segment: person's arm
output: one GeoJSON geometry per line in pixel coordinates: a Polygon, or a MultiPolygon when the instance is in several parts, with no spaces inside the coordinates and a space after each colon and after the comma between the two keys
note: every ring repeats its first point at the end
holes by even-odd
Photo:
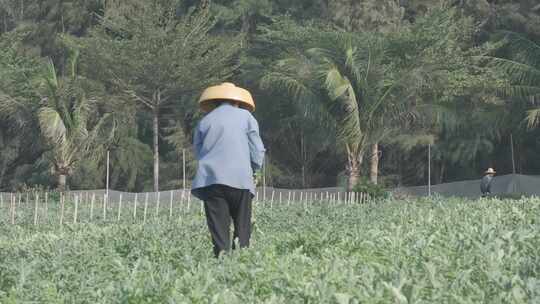
{"type": "Polygon", "coordinates": [[[198,126],[194,129],[193,140],[193,148],[196,160],[200,160],[200,155],[202,147],[202,136],[199,127],[199,125],[196,125],[198,126]]]}
{"type": "Polygon", "coordinates": [[[249,142],[250,156],[251,164],[254,171],[259,170],[262,168],[264,160],[265,148],[261,138],[259,134],[259,127],[257,122],[254,117],[250,115],[248,126],[248,131],[247,133],[249,142]]]}

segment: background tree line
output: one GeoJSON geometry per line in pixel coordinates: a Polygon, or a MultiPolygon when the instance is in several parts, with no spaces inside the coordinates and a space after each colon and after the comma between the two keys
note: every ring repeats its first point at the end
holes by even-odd
{"type": "Polygon", "coordinates": [[[268,148],[267,183],[292,188],[342,185],[351,187],[363,179],[389,186],[426,184],[427,170],[427,145],[432,145],[433,183],[475,178],[488,166],[496,167],[500,173],[538,174],[540,170],[539,111],[540,81],[540,5],[534,0],[509,1],[369,0],[299,0],[128,1],[106,0],[1,0],[0,9],[0,191],[30,186],[82,188],[104,188],[106,150],[111,152],[111,188],[130,191],[179,188],[182,184],[182,153],[186,150],[188,178],[194,173],[195,162],[191,153],[191,132],[201,114],[197,110],[197,97],[206,86],[229,80],[252,90],[257,103],[262,136],[268,148]]]}

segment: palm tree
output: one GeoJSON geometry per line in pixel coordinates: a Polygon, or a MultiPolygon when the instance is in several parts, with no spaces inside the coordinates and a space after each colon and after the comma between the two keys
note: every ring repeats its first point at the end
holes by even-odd
{"type": "Polygon", "coordinates": [[[532,104],[532,108],[527,111],[527,120],[529,128],[540,126],[540,44],[526,38],[516,33],[510,32],[504,32],[504,37],[507,43],[503,50],[506,51],[506,56],[495,57],[491,58],[493,63],[498,67],[503,69],[510,76],[510,83],[505,89],[503,93],[508,96],[516,97],[524,99],[532,104]]]}
{"type": "Polygon", "coordinates": [[[58,189],[62,191],[66,190],[66,179],[77,167],[83,161],[97,161],[102,157],[106,142],[113,137],[115,129],[111,114],[104,114],[101,118],[97,116],[96,98],[87,94],[91,91],[88,82],[76,73],[77,59],[76,52],[70,61],[68,75],[64,77],[58,78],[54,64],[50,61],[42,83],[41,96],[41,104],[37,114],[41,133],[50,149],[45,154],[46,159],[51,163],[53,172],[58,176],[58,189]]]}
{"type": "Polygon", "coordinates": [[[383,40],[375,36],[350,34],[338,32],[328,32],[319,36],[317,44],[321,47],[313,47],[306,50],[296,50],[288,54],[286,58],[278,61],[273,71],[266,75],[262,84],[268,87],[272,85],[288,90],[297,100],[322,104],[336,123],[339,137],[345,148],[347,157],[346,170],[348,178],[347,189],[352,189],[358,181],[363,160],[367,153],[375,154],[371,159],[376,160],[373,171],[378,168],[378,143],[393,132],[406,113],[405,105],[399,102],[395,95],[404,82],[404,77],[399,75],[399,71],[389,64],[383,40]]]}

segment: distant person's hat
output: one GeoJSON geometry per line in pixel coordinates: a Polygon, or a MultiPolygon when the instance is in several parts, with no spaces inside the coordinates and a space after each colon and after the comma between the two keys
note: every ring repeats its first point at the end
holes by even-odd
{"type": "Polygon", "coordinates": [[[496,171],[492,168],[488,168],[486,172],[485,170],[485,174],[496,174],[496,171]]]}
{"type": "Polygon", "coordinates": [[[255,103],[250,92],[245,89],[236,86],[232,83],[227,82],[216,86],[212,86],[207,88],[200,97],[199,102],[200,109],[204,112],[209,112],[213,110],[218,104],[218,102],[225,101],[235,101],[239,103],[241,108],[247,109],[251,112],[255,112],[255,103]]]}

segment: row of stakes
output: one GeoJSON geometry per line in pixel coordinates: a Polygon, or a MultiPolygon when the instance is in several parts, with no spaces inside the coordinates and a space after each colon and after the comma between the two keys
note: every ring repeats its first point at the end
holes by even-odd
{"type": "MultiPolygon", "coordinates": [[[[288,191],[287,206],[294,202],[302,203],[305,209],[310,203],[323,202],[334,205],[364,203],[370,200],[370,195],[363,193],[349,192],[339,193],[341,192],[333,193],[300,192],[296,201],[296,192],[288,191]]],[[[96,201],[96,193],[84,193],[71,194],[71,200],[74,204],[74,210],[72,220],[73,225],[78,222],[79,204],[90,201],[90,221],[94,218],[94,214],[96,201]]],[[[38,226],[39,216],[39,206],[43,203],[44,214],[48,214],[49,197],[47,191],[42,195],[43,201],[42,201],[39,193],[34,194],[33,224],[38,226]]],[[[284,205],[283,194],[281,191],[276,198],[275,191],[271,191],[270,200],[266,200],[266,195],[263,194],[263,199],[259,201],[259,192],[256,193],[254,204],[268,205],[272,209],[274,204],[284,205]]],[[[21,206],[23,194],[10,194],[9,207],[10,222],[13,226],[16,222],[17,210],[17,206],[21,206]]],[[[65,217],[65,213],[66,195],[60,194],[60,225],[66,224],[65,217]]],[[[106,220],[109,201],[107,194],[104,194],[101,200],[101,205],[103,214],[101,219],[106,220]]],[[[183,203],[187,199],[186,214],[191,208],[191,195],[185,195],[186,191],[182,190],[180,203],[183,203]]],[[[147,192],[144,200],[143,223],[146,223],[149,205],[149,195],[147,192]]],[[[119,195],[118,206],[116,221],[120,221],[123,208],[123,201],[122,194],[119,195]]],[[[174,191],[170,191],[169,210],[169,218],[172,218],[173,214],[174,191]]],[[[137,219],[138,199],[138,194],[135,194],[133,205],[133,219],[137,219]]],[[[160,207],[160,194],[158,191],[155,206],[155,217],[158,218],[160,207]]],[[[0,210],[4,208],[4,197],[0,194],[0,210]]],[[[26,192],[26,204],[30,203],[30,194],[26,192]]],[[[204,207],[201,203],[201,213],[204,207]]]]}

